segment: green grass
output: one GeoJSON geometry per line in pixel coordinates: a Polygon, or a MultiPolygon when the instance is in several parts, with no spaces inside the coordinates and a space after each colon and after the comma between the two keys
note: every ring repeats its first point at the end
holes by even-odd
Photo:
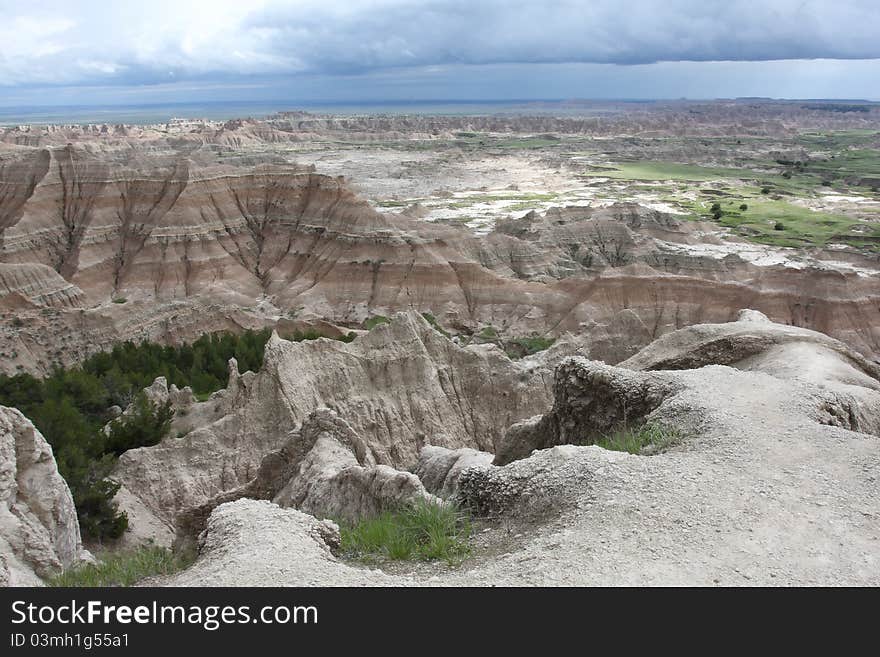
{"type": "Polygon", "coordinates": [[[679,442],[682,437],[679,431],[673,429],[654,424],[647,424],[637,428],[624,427],[595,440],[591,443],[609,450],[627,452],[631,454],[641,454],[646,451],[653,453],[664,451],[679,442]],[[649,446],[651,450],[646,450],[649,446]]]}
{"type": "Polygon", "coordinates": [[[439,323],[436,318],[432,313],[424,312],[423,311],[422,315],[425,320],[437,331],[446,337],[450,337],[450,333],[445,330],[439,323]]]}
{"type": "Polygon", "coordinates": [[[376,315],[378,316],[373,316],[367,319],[363,322],[363,327],[367,330],[371,330],[377,326],[383,324],[390,323],[391,320],[388,317],[380,315],[376,315]]]}
{"type": "Polygon", "coordinates": [[[116,304],[123,304],[127,303],[127,299],[125,298],[116,298],[112,299],[112,302],[116,304]]]}
{"type": "Polygon", "coordinates": [[[54,587],[122,587],[130,586],[148,577],[160,575],[170,575],[192,564],[192,557],[183,558],[176,556],[166,548],[155,546],[146,546],[131,551],[108,553],[95,565],[90,564],[72,568],[49,580],[48,585],[54,587]]]}
{"type": "Polygon", "coordinates": [[[690,204],[693,212],[698,215],[708,214],[711,204],[716,202],[720,204],[722,213],[717,222],[756,242],[778,246],[791,247],[820,246],[830,243],[843,243],[857,246],[880,245],[880,224],[858,220],[843,215],[820,212],[781,200],[774,200],[762,195],[750,196],[746,193],[738,197],[715,199],[690,204]],[[746,211],[740,208],[744,202],[747,206],[746,211]]]}
{"type": "Polygon", "coordinates": [[[404,208],[414,204],[418,202],[423,199],[415,199],[411,200],[407,200],[403,201],[397,200],[382,200],[377,202],[377,207],[382,208],[404,208]]]}
{"type": "Polygon", "coordinates": [[[809,148],[837,152],[862,145],[880,136],[877,130],[850,130],[821,133],[804,133],[796,137],[795,141],[809,148]]]}
{"type": "Polygon", "coordinates": [[[813,160],[806,165],[807,171],[816,171],[824,173],[834,178],[853,176],[866,176],[880,179],[880,152],[874,149],[851,149],[835,153],[834,158],[819,160],[813,160]]]}
{"type": "Polygon", "coordinates": [[[516,338],[504,342],[504,351],[512,358],[520,358],[531,355],[549,348],[555,342],[555,338],[536,336],[516,338]]]}
{"type": "Polygon", "coordinates": [[[364,519],[354,524],[340,523],[342,552],[352,558],[370,560],[380,559],[396,561],[404,560],[445,561],[451,565],[460,564],[470,553],[469,538],[472,530],[468,516],[452,505],[440,505],[425,501],[420,501],[396,511],[386,511],[374,517],[364,519]]]}

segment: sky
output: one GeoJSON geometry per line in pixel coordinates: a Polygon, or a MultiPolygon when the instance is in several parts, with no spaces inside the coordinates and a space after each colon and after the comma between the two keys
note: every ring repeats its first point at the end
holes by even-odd
{"type": "Polygon", "coordinates": [[[0,0],[0,106],[83,105],[226,101],[364,102],[413,100],[725,98],[747,96],[786,98],[857,98],[880,100],[880,6],[876,0],[353,0],[0,0]]]}

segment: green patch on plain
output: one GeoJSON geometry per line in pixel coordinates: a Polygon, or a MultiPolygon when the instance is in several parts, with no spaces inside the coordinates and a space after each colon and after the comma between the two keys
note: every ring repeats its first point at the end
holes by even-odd
{"type": "MultiPolygon", "coordinates": [[[[758,197],[745,200],[736,198],[716,200],[722,210],[717,222],[756,242],[772,245],[789,247],[822,246],[829,243],[844,243],[859,247],[880,245],[880,225],[851,218],[847,216],[816,211],[780,200],[771,200],[758,197]],[[741,209],[742,204],[748,205],[746,210],[741,209]]],[[[709,212],[709,203],[698,204],[703,214],[709,212]]]]}
{"type": "Polygon", "coordinates": [[[382,200],[381,200],[377,202],[377,208],[395,208],[408,207],[417,201],[382,200]]]}
{"type": "Polygon", "coordinates": [[[513,203],[504,210],[527,209],[531,208],[538,203],[549,202],[558,198],[558,194],[554,193],[512,193],[510,194],[488,194],[476,195],[450,200],[441,205],[446,209],[462,209],[471,208],[476,205],[503,202],[513,203]]]}

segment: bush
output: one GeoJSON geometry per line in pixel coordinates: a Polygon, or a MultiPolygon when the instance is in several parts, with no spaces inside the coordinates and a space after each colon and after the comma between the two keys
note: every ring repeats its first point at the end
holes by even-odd
{"type": "Polygon", "coordinates": [[[114,553],[107,555],[96,564],[87,564],[73,568],[49,580],[48,585],[55,587],[93,587],[130,586],[148,577],[173,574],[191,564],[192,556],[180,557],[173,555],[170,550],[157,546],[145,546],[134,550],[114,553]]]}
{"type": "Polygon", "coordinates": [[[452,565],[459,563],[470,554],[469,540],[471,528],[469,517],[455,507],[447,504],[441,505],[422,500],[396,511],[386,511],[372,518],[364,519],[355,524],[341,523],[341,548],[344,553],[354,558],[382,558],[390,560],[442,560],[452,565]]]}
{"type": "Polygon", "coordinates": [[[74,500],[81,532],[83,537],[97,540],[108,539],[112,540],[120,538],[128,527],[128,515],[118,511],[118,507],[113,499],[121,486],[108,478],[116,459],[110,455],[105,455],[98,460],[85,461],[73,467],[59,468],[60,472],[67,482],[74,500]]]}
{"type": "Polygon", "coordinates": [[[169,431],[174,414],[169,401],[161,406],[153,404],[142,391],[136,398],[134,405],[134,411],[131,415],[119,417],[111,422],[108,429],[105,450],[117,456],[130,449],[158,444],[169,431]]]}
{"type": "Polygon", "coordinates": [[[740,210],[743,211],[747,211],[748,209],[748,205],[744,203],[742,203],[739,207],[740,210]]]}
{"type": "Polygon", "coordinates": [[[316,330],[312,329],[304,332],[296,331],[290,336],[286,336],[285,339],[297,342],[315,340],[321,338],[325,338],[332,339],[346,343],[352,342],[357,336],[353,331],[341,336],[328,336],[316,330]]]}

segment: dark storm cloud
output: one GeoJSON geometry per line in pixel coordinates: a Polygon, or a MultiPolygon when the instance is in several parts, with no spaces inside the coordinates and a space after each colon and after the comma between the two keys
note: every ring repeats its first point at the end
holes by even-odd
{"type": "Polygon", "coordinates": [[[260,30],[275,44],[277,51],[287,53],[305,69],[324,72],[342,70],[347,71],[416,65],[573,62],[633,65],[665,61],[745,61],[824,58],[839,59],[868,59],[880,56],[880,24],[876,2],[796,0],[708,2],[704,0],[631,0],[627,2],[606,0],[541,2],[518,0],[499,1],[435,0],[426,2],[393,2],[365,3],[359,9],[329,14],[279,7],[269,8],[247,19],[246,29],[260,30]]]}
{"type": "Polygon", "coordinates": [[[349,1],[209,0],[134,2],[34,0],[15,2],[0,0],[0,85],[67,84],[151,84],[181,80],[224,80],[259,75],[382,73],[411,67],[551,63],[603,63],[633,65],[665,61],[749,61],[795,59],[870,59],[880,57],[880,33],[877,6],[874,0],[779,0],[775,1],[615,0],[528,2],[521,0],[395,0],[349,1]]]}

